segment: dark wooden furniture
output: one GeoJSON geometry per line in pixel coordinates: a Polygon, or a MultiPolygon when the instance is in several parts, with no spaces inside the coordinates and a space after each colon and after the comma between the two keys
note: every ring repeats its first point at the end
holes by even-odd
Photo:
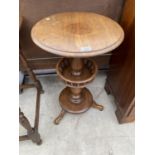
{"type": "Polygon", "coordinates": [[[34,127],[31,127],[30,123],[26,117],[25,117],[23,112],[19,111],[19,121],[22,126],[27,130],[27,135],[21,136],[19,138],[20,141],[27,140],[31,140],[39,145],[40,145],[42,141],[41,142],[39,131],[38,133],[39,119],[40,103],[40,94],[44,92],[43,91],[40,81],[36,79],[35,75],[31,69],[28,65],[28,64],[25,57],[24,56],[21,50],[20,51],[20,55],[19,53],[20,59],[20,61],[22,65],[25,69],[33,82],[33,84],[24,84],[20,85],[19,89],[31,88],[35,87],[37,91],[36,102],[35,118],[34,127]]]}
{"type": "MultiPolygon", "coordinates": [[[[36,46],[35,45],[32,41],[30,36],[30,32],[32,27],[36,22],[45,17],[55,13],[73,11],[90,11],[104,15],[109,17],[116,21],[119,21],[122,12],[124,1],[125,0],[20,0],[20,14],[22,14],[25,18],[24,22],[22,26],[20,34],[21,46],[23,50],[29,64],[32,69],[48,69],[55,68],[58,61],[60,60],[61,56],[60,56],[50,53],[45,52],[44,50],[36,46]]],[[[107,69],[109,65],[109,61],[111,53],[110,52],[103,55],[98,56],[91,58],[96,61],[99,68],[107,69]]]]}
{"type": "Polygon", "coordinates": [[[113,50],[120,45],[124,37],[124,33],[121,27],[116,22],[109,18],[95,13],[89,12],[66,12],[64,13],[58,13],[47,17],[36,23],[32,29],[31,34],[32,39],[36,45],[48,52],[63,56],[64,58],[59,61],[56,68],[58,76],[64,81],[67,87],[60,93],[59,99],[62,110],[59,116],[54,120],[55,124],[59,124],[60,121],[63,117],[66,112],[77,114],[87,111],[91,107],[101,110],[103,110],[103,106],[96,103],[93,98],[91,92],[84,86],[90,82],[94,79],[97,72],[97,66],[95,62],[87,57],[91,57],[103,54],[113,50]]]}
{"type": "MultiPolygon", "coordinates": [[[[44,92],[41,85],[40,81],[38,80],[37,79],[31,68],[30,68],[22,50],[20,46],[19,58],[21,67],[23,68],[23,70],[27,72],[31,79],[33,83],[31,84],[23,84],[19,86],[19,89],[31,88],[35,87],[37,91],[36,102],[35,119],[34,123],[34,127],[32,127],[29,121],[19,107],[19,121],[22,126],[27,130],[27,135],[19,136],[19,140],[21,141],[26,140],[31,140],[39,145],[43,142],[42,141],[40,138],[40,135],[38,131],[39,121],[40,102],[40,94],[44,92]]],[[[23,20],[23,19],[20,15],[20,21],[20,28],[23,20]]]]}
{"type": "Polygon", "coordinates": [[[116,107],[117,105],[116,115],[120,123],[125,123],[134,121],[135,117],[134,111],[135,113],[135,51],[134,44],[135,40],[134,33],[134,17],[135,19],[134,10],[134,0],[127,0],[124,9],[120,24],[122,24],[121,25],[125,31],[125,39],[122,45],[115,51],[114,51],[110,61],[110,69],[108,73],[105,88],[108,94],[110,93],[115,97],[116,107]]]}

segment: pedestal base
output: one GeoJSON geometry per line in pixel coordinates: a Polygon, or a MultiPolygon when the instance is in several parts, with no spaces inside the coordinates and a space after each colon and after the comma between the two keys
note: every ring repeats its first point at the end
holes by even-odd
{"type": "Polygon", "coordinates": [[[99,105],[94,101],[93,100],[92,94],[90,92],[87,88],[83,88],[83,89],[81,93],[81,99],[80,103],[74,103],[71,99],[71,97],[70,93],[71,95],[70,89],[71,88],[67,87],[61,92],[59,99],[60,104],[62,108],[62,110],[59,115],[54,121],[55,124],[59,124],[61,120],[67,112],[70,113],[77,114],[85,112],[91,107],[95,108],[101,111],[105,108],[101,105],[99,105]]]}
{"type": "Polygon", "coordinates": [[[82,90],[81,94],[81,98],[80,103],[73,103],[75,102],[71,100],[71,92],[69,87],[66,87],[61,93],[59,98],[60,104],[62,108],[63,109],[68,112],[71,113],[77,114],[80,113],[87,111],[92,105],[93,103],[93,98],[89,90],[85,88],[82,90]]]}
{"type": "Polygon", "coordinates": [[[91,82],[94,79],[97,72],[97,66],[95,62],[89,59],[74,58],[70,59],[64,58],[61,60],[60,60],[56,67],[57,73],[60,77],[66,84],[67,86],[61,93],[59,99],[60,104],[62,108],[62,110],[58,117],[54,120],[55,125],[56,124],[60,124],[59,123],[64,116],[66,112],[76,114],[82,113],[86,111],[91,107],[95,108],[102,111],[103,110],[103,106],[96,104],[96,103],[93,99],[93,97],[90,91],[86,88],[85,87],[86,84],[91,82]]]}

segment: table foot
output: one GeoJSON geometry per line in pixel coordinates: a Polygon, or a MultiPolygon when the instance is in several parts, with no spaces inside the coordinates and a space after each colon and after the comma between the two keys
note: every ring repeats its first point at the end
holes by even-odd
{"type": "Polygon", "coordinates": [[[35,144],[40,145],[42,144],[42,140],[40,138],[40,141],[35,144]]]}
{"type": "Polygon", "coordinates": [[[97,104],[94,100],[92,106],[92,107],[101,111],[103,111],[104,107],[104,106],[97,104]]]}
{"type": "Polygon", "coordinates": [[[38,145],[41,145],[42,143],[42,139],[41,141],[40,135],[36,129],[33,129],[33,133],[29,135],[29,137],[32,141],[38,145]]]}
{"type": "Polygon", "coordinates": [[[66,111],[62,109],[62,110],[57,118],[54,120],[54,124],[58,125],[63,118],[66,112],[66,111]]]}

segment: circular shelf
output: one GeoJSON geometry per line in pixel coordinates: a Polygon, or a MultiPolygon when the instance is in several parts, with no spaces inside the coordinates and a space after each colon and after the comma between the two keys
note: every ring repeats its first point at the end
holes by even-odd
{"type": "Polygon", "coordinates": [[[61,107],[66,111],[70,113],[77,113],[75,114],[81,113],[86,111],[92,106],[93,102],[93,98],[90,92],[87,88],[84,88],[81,93],[82,99],[80,103],[81,104],[73,104],[73,103],[70,98],[71,98],[71,92],[69,88],[67,86],[60,94],[59,100],[60,102],[61,107]]]}
{"type": "Polygon", "coordinates": [[[88,59],[83,59],[83,66],[84,66],[82,70],[81,69],[81,74],[78,76],[73,75],[72,72],[71,63],[71,59],[64,58],[62,59],[61,59],[58,63],[56,67],[57,69],[57,73],[60,78],[65,82],[68,87],[73,87],[80,88],[84,87],[87,83],[91,82],[95,77],[97,72],[97,67],[96,63],[92,60],[88,59]]]}

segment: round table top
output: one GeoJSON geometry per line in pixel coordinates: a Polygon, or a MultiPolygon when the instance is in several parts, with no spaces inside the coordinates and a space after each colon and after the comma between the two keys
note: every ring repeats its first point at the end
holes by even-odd
{"type": "Polygon", "coordinates": [[[31,36],[34,43],[41,48],[48,52],[52,53],[66,57],[89,57],[99,55],[111,51],[120,45],[124,38],[124,33],[122,29],[118,23],[107,17],[95,13],[89,12],[67,12],[63,13],[54,14],[41,20],[34,25],[31,32],[31,36]]]}

